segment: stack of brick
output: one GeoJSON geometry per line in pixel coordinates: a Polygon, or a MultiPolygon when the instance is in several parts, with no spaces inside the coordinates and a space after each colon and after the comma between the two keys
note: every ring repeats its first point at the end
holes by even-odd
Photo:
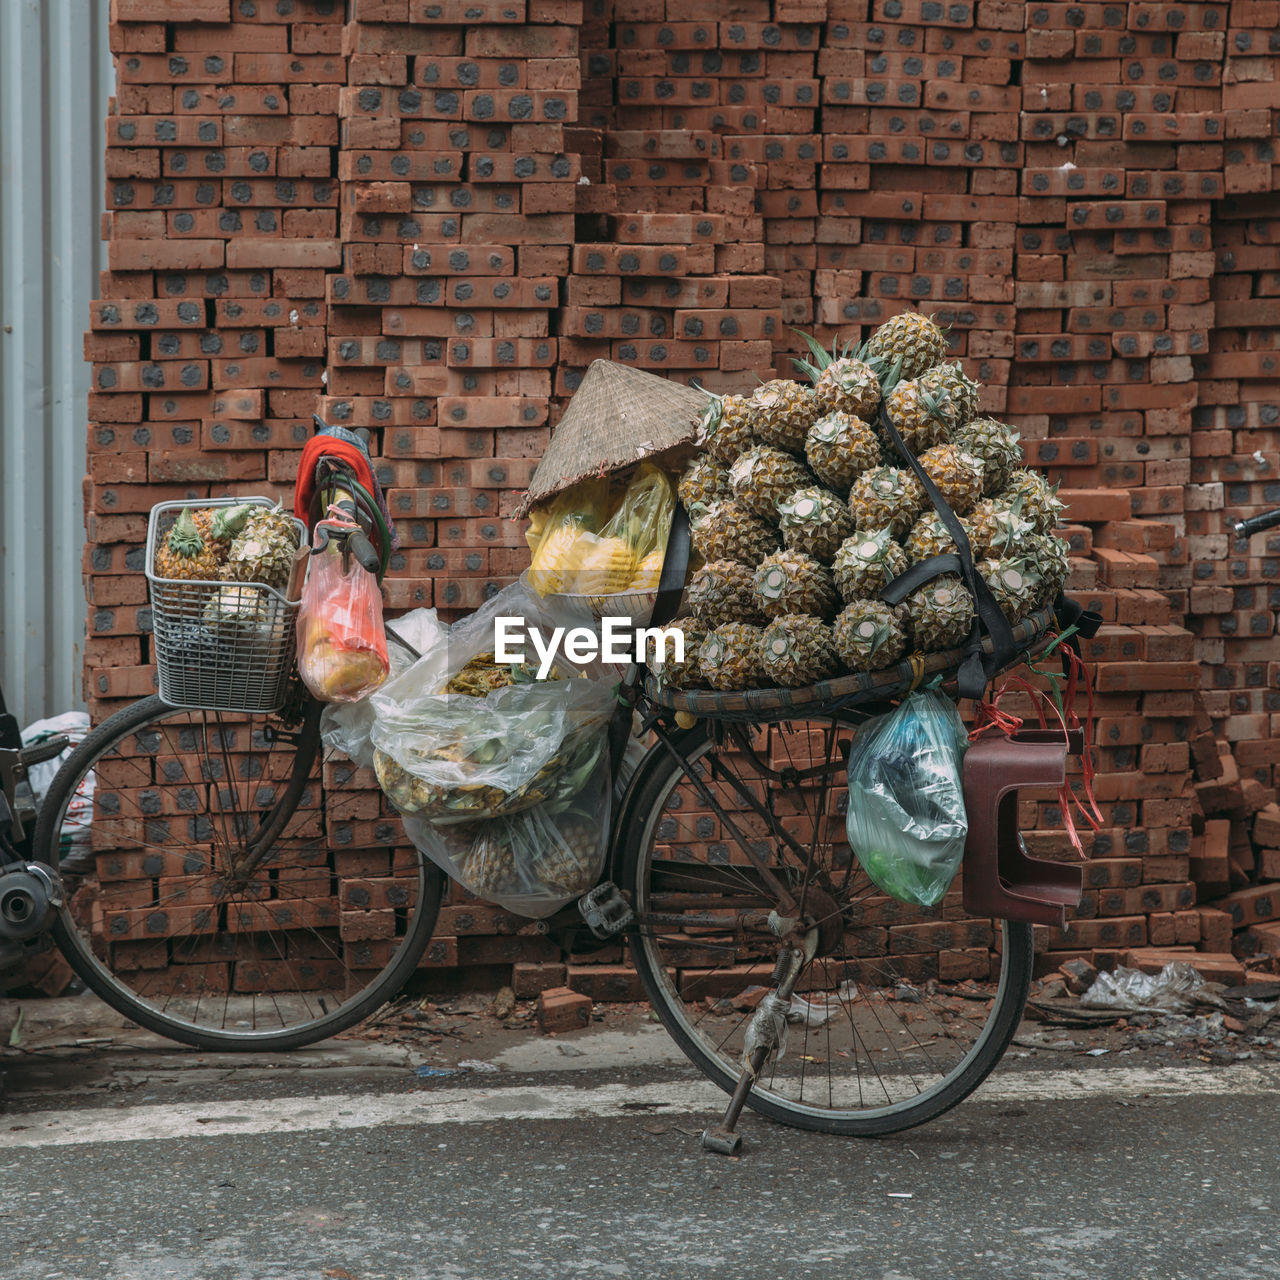
{"type": "MultiPolygon", "coordinates": [[[[924,3],[920,0],[727,0],[705,22],[662,0],[361,0],[355,21],[338,0],[293,0],[288,10],[221,0],[116,0],[112,38],[121,76],[108,136],[108,263],[85,348],[95,367],[89,448],[86,678],[95,717],[152,688],[141,546],[147,508],[166,497],[289,492],[312,411],[367,430],[403,543],[386,586],[389,606],[471,610],[524,566],[523,537],[508,515],[588,361],[600,355],[719,390],[747,389],[802,348],[790,325],[855,342],[895,311],[914,306],[950,323],[952,351],[983,384],[982,406],[1020,427],[1029,460],[1063,486],[1074,588],[1106,621],[1087,651],[1096,664],[1101,831],[1091,835],[1087,896],[1068,932],[1040,931],[1050,966],[1072,954],[1107,960],[1150,945],[1220,952],[1258,926],[1277,871],[1273,591],[1267,566],[1280,536],[1235,546],[1228,522],[1276,503],[1276,318],[1275,3],[924,3]]],[[[564,967],[506,913],[454,898],[442,919],[440,963],[520,968],[521,992],[565,981],[564,967]]],[[[351,853],[401,840],[364,776],[332,774],[354,814],[343,834],[351,853]]],[[[1071,857],[1056,804],[1027,800],[1022,813],[1035,851],[1071,857]]],[[[943,949],[947,973],[975,971],[986,941],[943,949]]],[[[622,990],[618,956],[569,980],[622,990]]]]}

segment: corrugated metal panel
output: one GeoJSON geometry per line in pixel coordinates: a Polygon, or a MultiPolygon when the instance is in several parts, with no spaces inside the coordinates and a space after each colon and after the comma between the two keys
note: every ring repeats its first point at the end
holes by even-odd
{"type": "Polygon", "coordinates": [[[104,118],[115,80],[108,45],[108,0],[0,0],[0,479],[0,674],[9,706],[21,723],[80,706],[85,615],[81,560],[84,537],[81,482],[85,471],[86,396],[91,372],[83,360],[82,337],[103,259],[97,220],[103,205],[104,118]]]}

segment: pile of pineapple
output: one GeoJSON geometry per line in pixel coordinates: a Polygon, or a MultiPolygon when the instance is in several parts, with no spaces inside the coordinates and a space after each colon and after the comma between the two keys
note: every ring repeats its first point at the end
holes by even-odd
{"type": "Polygon", "coordinates": [[[929,316],[904,312],[881,325],[860,350],[826,350],[810,338],[813,362],[796,361],[814,385],[779,379],[764,383],[751,395],[714,396],[702,423],[701,454],[683,471],[677,491],[690,516],[693,547],[703,562],[687,584],[684,662],[667,664],[660,678],[674,687],[737,690],[765,686],[799,687],[843,673],[876,672],[913,651],[925,653],[957,647],[969,636],[976,604],[959,575],[936,577],[894,609],[877,598],[883,588],[912,564],[957,549],[921,484],[877,426],[882,398],[892,422],[966,528],[977,566],[1011,623],[1053,600],[1068,575],[1067,544],[1052,533],[1062,505],[1043,477],[1022,467],[1018,433],[992,418],[976,417],[978,388],[946,354],[945,334],[929,316]]]}
{"type": "Polygon", "coordinates": [[[194,649],[205,646],[210,639],[269,629],[276,623],[276,608],[272,598],[256,588],[262,584],[278,591],[287,586],[299,541],[296,523],[282,508],[246,503],[230,506],[192,510],[186,506],[157,548],[153,570],[157,577],[179,581],[227,584],[210,589],[202,613],[203,632],[197,628],[189,638],[194,649]]]}

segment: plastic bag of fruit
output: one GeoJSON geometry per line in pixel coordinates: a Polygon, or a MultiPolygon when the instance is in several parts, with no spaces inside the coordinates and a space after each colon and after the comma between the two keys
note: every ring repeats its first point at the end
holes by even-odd
{"type": "Polygon", "coordinates": [[[968,736],[954,704],[936,690],[910,694],[894,711],[871,721],[857,733],[848,761],[849,794],[846,827],[849,843],[869,878],[885,892],[908,903],[930,907],[941,901],[961,864],[968,828],[963,789],[962,764],[968,736]]]}
{"type": "Polygon", "coordinates": [[[534,511],[526,536],[533,554],[528,583],[540,594],[606,595],[656,590],[674,510],[674,492],[670,479],[658,467],[646,462],[627,481],[584,480],[558,496],[549,507],[534,511]]]}
{"type": "Polygon", "coordinates": [[[380,591],[376,578],[352,558],[344,569],[344,557],[333,547],[312,557],[297,621],[297,661],[301,678],[316,699],[327,702],[352,702],[361,700],[384,682],[390,671],[380,591]]]}
{"type": "Polygon", "coordinates": [[[517,813],[485,821],[456,824],[435,823],[416,812],[404,815],[405,831],[419,849],[475,895],[526,917],[545,917],[593,888],[602,872],[609,822],[610,787],[608,762],[603,747],[603,734],[595,735],[600,740],[595,762],[583,772],[568,772],[555,792],[543,803],[517,813]]]}
{"type": "Polygon", "coordinates": [[[518,583],[506,588],[476,613],[453,626],[444,640],[372,695],[375,718],[370,732],[376,774],[385,793],[403,813],[418,813],[439,822],[466,822],[516,813],[548,801],[567,777],[577,777],[594,764],[603,732],[615,706],[615,677],[600,666],[578,667],[559,657],[541,674],[536,647],[530,642],[523,661],[505,661],[498,658],[495,624],[500,617],[518,628],[535,628],[547,643],[556,623],[537,595],[518,583]]]}

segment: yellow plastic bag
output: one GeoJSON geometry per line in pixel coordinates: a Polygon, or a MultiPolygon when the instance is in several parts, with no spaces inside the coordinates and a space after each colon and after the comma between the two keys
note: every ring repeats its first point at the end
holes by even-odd
{"type": "Polygon", "coordinates": [[[649,462],[641,466],[624,493],[618,507],[603,530],[604,535],[624,538],[632,548],[637,564],[655,552],[665,552],[674,508],[674,494],[670,479],[658,468],[649,462]]]}
{"type": "Polygon", "coordinates": [[[609,487],[606,479],[594,479],[579,483],[558,496],[550,506],[535,512],[525,536],[533,554],[528,582],[541,596],[573,589],[565,585],[565,575],[574,572],[582,550],[577,544],[584,535],[595,535],[607,521],[609,514],[609,487]]]}

